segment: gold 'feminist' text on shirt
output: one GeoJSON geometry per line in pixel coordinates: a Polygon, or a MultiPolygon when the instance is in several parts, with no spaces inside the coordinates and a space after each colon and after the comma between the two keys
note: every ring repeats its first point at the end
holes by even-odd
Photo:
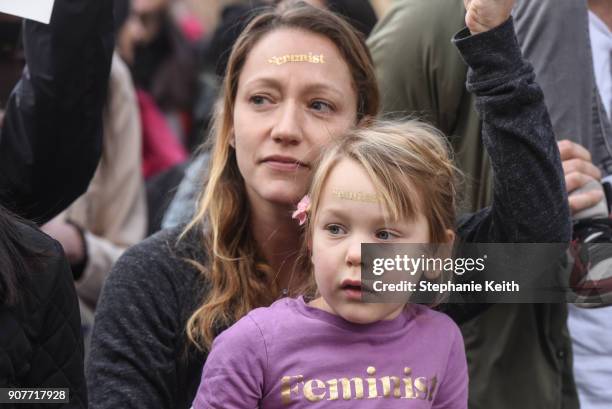
{"type": "Polygon", "coordinates": [[[397,376],[391,376],[375,377],[377,368],[370,366],[366,371],[369,376],[364,378],[359,377],[331,379],[327,380],[313,379],[305,380],[303,375],[283,376],[281,380],[281,399],[283,404],[287,405],[303,397],[310,402],[344,400],[369,399],[411,399],[432,400],[437,386],[437,375],[430,378],[424,377],[413,377],[411,368],[404,368],[404,376],[401,378],[397,376]]]}

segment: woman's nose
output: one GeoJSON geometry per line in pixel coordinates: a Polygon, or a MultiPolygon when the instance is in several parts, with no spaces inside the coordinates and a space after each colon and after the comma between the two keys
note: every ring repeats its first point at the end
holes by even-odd
{"type": "Polygon", "coordinates": [[[284,144],[291,144],[295,145],[301,142],[303,135],[303,121],[302,114],[296,103],[290,102],[284,102],[279,108],[279,114],[276,119],[277,121],[272,130],[271,136],[276,142],[284,144]]]}

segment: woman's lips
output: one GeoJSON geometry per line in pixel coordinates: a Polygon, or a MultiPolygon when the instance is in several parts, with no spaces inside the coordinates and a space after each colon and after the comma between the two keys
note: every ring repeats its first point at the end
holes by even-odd
{"type": "Polygon", "coordinates": [[[296,171],[301,167],[302,167],[299,163],[295,162],[292,163],[288,162],[272,161],[265,161],[264,164],[270,168],[280,171],[296,171]]]}
{"type": "Polygon", "coordinates": [[[262,160],[262,164],[263,164],[272,169],[279,171],[294,172],[300,169],[305,169],[309,167],[305,163],[301,162],[295,158],[290,157],[278,156],[271,156],[262,160]]]}

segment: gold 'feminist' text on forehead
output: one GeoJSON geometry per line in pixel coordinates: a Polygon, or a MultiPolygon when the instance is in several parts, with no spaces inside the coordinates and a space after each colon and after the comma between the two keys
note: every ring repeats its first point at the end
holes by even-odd
{"type": "Polygon", "coordinates": [[[267,60],[269,64],[280,65],[291,62],[305,62],[315,64],[325,64],[324,55],[322,54],[313,54],[311,51],[307,54],[288,54],[280,56],[273,56],[267,60]]]}
{"type": "Polygon", "coordinates": [[[335,189],[332,191],[332,195],[340,199],[371,203],[379,203],[379,195],[375,194],[360,192],[352,192],[335,189]]]}

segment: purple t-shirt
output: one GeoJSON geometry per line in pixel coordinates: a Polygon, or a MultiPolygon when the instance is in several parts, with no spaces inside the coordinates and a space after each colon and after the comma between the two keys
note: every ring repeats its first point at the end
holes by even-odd
{"type": "Polygon", "coordinates": [[[351,323],[339,317],[307,305],[303,299],[284,298],[268,308],[255,309],[216,338],[203,370],[202,379],[194,404],[194,409],[215,408],[231,409],[238,408],[292,409],[301,408],[420,408],[466,409],[467,405],[468,374],[463,342],[459,329],[449,317],[421,305],[410,305],[396,319],[364,325],[351,323]]]}

